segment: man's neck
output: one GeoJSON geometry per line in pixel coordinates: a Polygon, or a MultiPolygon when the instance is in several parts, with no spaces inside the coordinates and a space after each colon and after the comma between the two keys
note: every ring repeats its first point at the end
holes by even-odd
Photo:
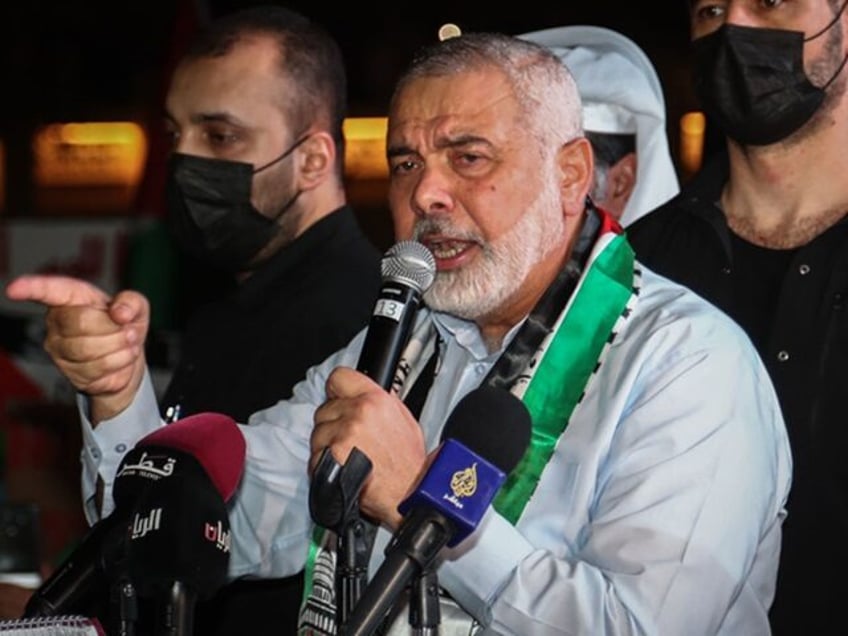
{"type": "Polygon", "coordinates": [[[848,140],[848,120],[844,118],[837,124],[832,116],[848,116],[845,108],[839,108],[805,137],[766,147],[743,148],[729,141],[730,175],[721,195],[721,205],[734,232],[749,241],[762,246],[784,249],[806,244],[832,226],[848,213],[848,181],[843,176],[848,173],[848,153],[843,152],[848,140]]]}

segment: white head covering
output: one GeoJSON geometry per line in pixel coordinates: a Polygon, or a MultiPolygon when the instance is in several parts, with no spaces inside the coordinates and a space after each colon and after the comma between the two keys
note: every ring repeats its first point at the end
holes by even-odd
{"type": "Polygon", "coordinates": [[[597,26],[578,25],[554,28],[524,34],[517,37],[546,46],[556,54],[572,73],[583,102],[583,122],[585,130],[604,133],[636,133],[637,176],[635,187],[619,221],[625,226],[669,199],[679,191],[679,185],[671,157],[665,126],[665,104],[660,80],[649,58],[636,43],[616,31],[597,26]]]}

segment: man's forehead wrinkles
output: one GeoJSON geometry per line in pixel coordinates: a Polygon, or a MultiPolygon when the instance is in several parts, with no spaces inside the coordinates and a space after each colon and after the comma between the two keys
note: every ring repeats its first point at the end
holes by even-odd
{"type": "Polygon", "coordinates": [[[437,136],[434,140],[434,145],[436,148],[455,147],[483,143],[489,143],[487,139],[482,135],[466,131],[455,131],[455,132],[437,136]]]}
{"type": "Polygon", "coordinates": [[[464,146],[472,144],[490,144],[489,140],[470,126],[456,125],[438,129],[425,130],[419,129],[415,131],[406,131],[407,134],[399,135],[396,143],[392,143],[390,147],[396,149],[403,147],[419,152],[429,148],[439,150],[464,146]]]}
{"type": "Polygon", "coordinates": [[[392,148],[404,147],[417,152],[422,151],[426,148],[441,149],[474,143],[491,143],[487,133],[494,121],[514,117],[512,103],[515,98],[507,88],[498,86],[496,90],[481,94],[481,101],[457,103],[453,102],[448,94],[444,101],[436,100],[429,103],[429,110],[413,100],[410,110],[396,113],[394,126],[390,126],[396,134],[389,134],[393,141],[392,148]]]}

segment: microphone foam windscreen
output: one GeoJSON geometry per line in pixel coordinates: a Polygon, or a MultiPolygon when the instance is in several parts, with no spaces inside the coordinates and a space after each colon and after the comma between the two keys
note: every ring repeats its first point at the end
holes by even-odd
{"type": "Polygon", "coordinates": [[[146,446],[136,446],[125,454],[120,463],[114,480],[113,493],[116,508],[123,510],[134,504],[140,494],[154,483],[173,479],[184,469],[184,465],[188,463],[192,464],[196,470],[202,470],[198,461],[190,454],[170,448],[148,445],[146,446]]]}
{"type": "Polygon", "coordinates": [[[204,472],[198,467],[180,472],[174,479],[154,484],[140,495],[130,520],[127,554],[128,572],[141,597],[166,593],[175,581],[182,582],[202,599],[210,597],[227,581],[231,539],[227,510],[224,501],[204,472]]]}
{"type": "Polygon", "coordinates": [[[529,412],[523,402],[506,389],[484,385],[469,392],[456,406],[449,417],[443,430],[442,439],[453,439],[467,446],[469,450],[486,459],[506,473],[510,472],[518,463],[528,447],[531,434],[531,420],[529,412]]]}
{"type": "Polygon", "coordinates": [[[147,447],[161,447],[179,450],[192,455],[202,466],[225,501],[229,500],[237,486],[244,468],[246,449],[246,443],[238,426],[231,417],[218,413],[206,412],[192,415],[162,427],[144,437],[136,444],[136,448],[147,447]]]}

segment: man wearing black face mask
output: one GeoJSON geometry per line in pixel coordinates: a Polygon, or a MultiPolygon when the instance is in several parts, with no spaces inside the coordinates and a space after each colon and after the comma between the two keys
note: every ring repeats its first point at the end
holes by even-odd
{"type": "Polygon", "coordinates": [[[254,257],[278,234],[282,234],[281,218],[296,202],[303,190],[298,191],[269,216],[255,209],[251,201],[254,177],[286,159],[310,137],[306,135],[296,141],[278,157],[255,169],[248,163],[177,153],[173,153],[169,161],[167,192],[171,226],[176,237],[187,252],[215,267],[234,273],[247,273],[260,264],[254,257]]]}
{"type": "Polygon", "coordinates": [[[343,141],[341,127],[344,114],[346,85],[343,62],[337,44],[318,26],[299,15],[279,7],[256,7],[222,17],[197,36],[175,69],[165,103],[166,124],[174,140],[167,186],[169,221],[177,239],[186,252],[215,270],[232,275],[239,283],[232,294],[200,308],[189,321],[178,366],[161,402],[164,415],[173,419],[206,409],[241,418],[286,396],[308,366],[324,358],[366,323],[379,286],[379,252],[360,231],[351,208],[345,204],[342,176],[343,141]]]}
{"type": "MultiPolygon", "coordinates": [[[[166,123],[173,139],[167,187],[169,221],[181,246],[199,261],[237,280],[234,290],[195,311],[184,333],[181,357],[160,405],[164,418],[175,420],[202,411],[220,412],[244,422],[251,413],[290,396],[293,385],[309,368],[343,345],[367,323],[379,288],[381,252],[366,238],[344,196],[342,166],[344,149],[342,126],[346,105],[346,81],[340,47],[322,28],[301,15],[275,5],[244,10],[219,18],[198,35],[174,70],[165,105],[166,123]]],[[[230,636],[295,633],[302,590],[302,576],[283,579],[236,580],[208,601],[198,603],[193,633],[230,636]]],[[[149,633],[152,610],[143,604],[137,633],[149,633]]],[[[86,493],[86,511],[92,521],[98,518],[94,493],[86,493]]],[[[117,321],[115,302],[103,316],[108,320],[117,321]]]]}
{"type": "Polygon", "coordinates": [[[842,633],[846,624],[845,601],[848,596],[848,464],[844,456],[848,443],[848,429],[845,425],[844,376],[848,366],[848,221],[844,220],[848,209],[848,69],[848,13],[846,0],[803,0],[765,3],[748,0],[696,0],[690,3],[697,93],[710,120],[726,135],[726,148],[715,155],[677,197],[626,229],[638,257],[649,267],[691,287],[737,320],[751,337],[768,368],[779,397],[793,447],[794,469],[775,597],[769,614],[774,635],[842,633]]]}
{"type": "MultiPolygon", "coordinates": [[[[341,128],[346,106],[346,77],[339,47],[322,28],[302,16],[281,7],[257,7],[221,17],[196,37],[174,71],[166,100],[166,124],[174,140],[166,189],[170,224],[180,245],[200,262],[231,275],[239,282],[231,293],[195,311],[184,334],[181,357],[161,402],[163,416],[178,419],[199,411],[223,412],[242,422],[250,413],[290,396],[292,387],[311,365],[325,358],[367,323],[380,283],[380,252],[364,237],[346,200],[342,180],[343,138],[341,128]]],[[[200,604],[195,621],[196,634],[294,633],[302,585],[301,577],[232,583],[210,601],[200,604]]]]}

